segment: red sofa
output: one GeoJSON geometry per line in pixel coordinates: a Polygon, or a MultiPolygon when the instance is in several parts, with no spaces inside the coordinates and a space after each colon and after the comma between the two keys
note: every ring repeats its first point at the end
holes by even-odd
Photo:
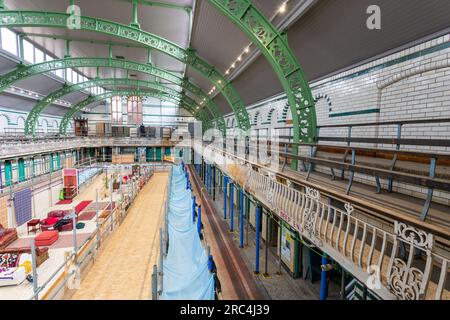
{"type": "MultiPolygon", "coordinates": [[[[47,231],[51,228],[53,228],[54,224],[64,217],[69,212],[65,210],[54,210],[56,211],[52,211],[47,214],[47,218],[41,220],[40,223],[41,231],[47,231]]],[[[63,226],[61,231],[69,231],[73,230],[73,223],[71,220],[69,223],[63,226]]]]}
{"type": "Polygon", "coordinates": [[[17,230],[14,228],[4,228],[0,223],[0,249],[2,249],[6,247],[17,239],[18,239],[18,237],[17,230]]]}

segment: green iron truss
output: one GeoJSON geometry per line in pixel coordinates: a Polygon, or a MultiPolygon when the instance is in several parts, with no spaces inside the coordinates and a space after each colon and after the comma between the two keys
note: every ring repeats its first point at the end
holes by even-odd
{"type": "MultiPolygon", "coordinates": [[[[289,47],[286,34],[281,34],[255,6],[251,0],[208,0],[212,5],[234,22],[258,47],[272,66],[282,84],[285,91],[292,114],[294,133],[294,142],[303,142],[310,143],[314,141],[317,133],[316,124],[316,115],[314,101],[310,88],[298,61],[295,55],[289,47]]],[[[297,154],[298,150],[297,145],[292,151],[297,154]]],[[[296,167],[296,162],[292,164],[296,167]]]]}
{"type": "Polygon", "coordinates": [[[141,96],[153,97],[164,101],[168,101],[174,103],[180,103],[181,101],[178,95],[174,95],[166,93],[161,91],[155,90],[146,91],[142,90],[130,89],[123,89],[121,90],[117,90],[106,92],[102,94],[96,95],[92,95],[71,107],[64,115],[61,121],[60,126],[60,134],[66,134],[68,125],[70,121],[76,113],[80,111],[89,105],[95,102],[101,101],[115,96],[141,96]]]}
{"type": "MultiPolygon", "coordinates": [[[[127,60],[120,59],[93,57],[95,58],[67,58],[49,61],[28,66],[22,65],[16,69],[0,77],[0,92],[13,84],[25,78],[35,75],[59,69],[71,68],[94,67],[106,67],[130,70],[148,74],[168,81],[181,87],[182,89],[191,93],[200,101],[206,101],[208,98],[204,92],[197,86],[193,84],[185,78],[180,77],[172,73],[151,65],[127,60]]],[[[226,126],[223,117],[214,101],[208,100],[207,107],[212,114],[213,120],[217,121],[220,130],[225,134],[226,126]]],[[[197,111],[204,110],[200,106],[193,115],[196,116],[197,111]]]]}
{"type": "Polygon", "coordinates": [[[72,85],[65,85],[61,88],[51,93],[38,102],[29,113],[25,122],[25,134],[30,134],[35,135],[35,131],[39,117],[48,105],[68,94],[97,86],[127,86],[140,88],[143,87],[161,91],[172,95],[178,97],[185,108],[193,114],[199,106],[197,102],[191,98],[173,89],[158,83],[140,80],[130,79],[123,78],[123,79],[114,78],[106,79],[96,79],[72,85]]]}
{"type": "MultiPolygon", "coordinates": [[[[230,105],[234,113],[240,128],[244,130],[250,129],[250,124],[247,111],[238,93],[231,82],[229,82],[212,66],[197,55],[194,49],[185,49],[161,37],[134,27],[107,20],[84,16],[80,16],[81,26],[81,30],[96,32],[136,42],[164,53],[186,64],[213,83],[216,88],[222,93],[230,105]]],[[[0,27],[37,27],[66,28],[68,19],[70,15],[65,13],[30,11],[22,11],[18,10],[12,11],[0,11],[0,27]]],[[[201,102],[204,106],[209,99],[201,102]]]]}

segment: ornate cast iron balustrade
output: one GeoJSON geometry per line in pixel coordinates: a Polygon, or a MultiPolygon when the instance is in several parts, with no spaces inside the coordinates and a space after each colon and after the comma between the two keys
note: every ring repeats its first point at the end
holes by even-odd
{"type": "MultiPolygon", "coordinates": [[[[228,155],[224,156],[214,148],[207,147],[203,154],[205,159],[216,164],[228,175],[259,201],[269,208],[298,232],[300,237],[305,241],[312,244],[325,252],[353,275],[372,289],[374,293],[384,299],[418,300],[423,299],[450,299],[450,293],[445,287],[449,264],[449,260],[435,250],[433,235],[395,220],[393,230],[375,226],[354,212],[353,206],[348,202],[343,210],[330,205],[321,197],[320,191],[307,187],[303,193],[278,182],[272,177],[256,171],[236,161],[228,155]]],[[[194,148],[198,154],[203,149],[197,144],[194,148]]]]}

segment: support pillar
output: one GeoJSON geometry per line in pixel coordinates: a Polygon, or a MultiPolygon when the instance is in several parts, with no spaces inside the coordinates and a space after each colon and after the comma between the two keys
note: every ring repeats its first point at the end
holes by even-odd
{"type": "Polygon", "coordinates": [[[201,205],[199,205],[198,208],[198,213],[197,226],[197,230],[200,237],[201,231],[201,205]]]}
{"type": "Polygon", "coordinates": [[[255,228],[256,238],[255,243],[256,241],[255,248],[255,274],[259,274],[259,269],[260,241],[261,218],[260,216],[261,214],[261,209],[260,205],[257,205],[256,210],[256,224],[255,228]]]}
{"type": "Polygon", "coordinates": [[[230,232],[234,232],[234,195],[234,184],[232,183],[230,183],[230,232]]]}
{"type": "Polygon", "coordinates": [[[138,0],[133,0],[133,6],[132,21],[130,25],[130,26],[135,28],[140,29],[140,25],[138,21],[138,0]]]}
{"type": "Polygon", "coordinates": [[[194,196],[193,199],[192,210],[193,222],[195,222],[195,216],[196,200],[196,196],[194,196]]]}
{"type": "Polygon", "coordinates": [[[240,222],[239,226],[240,230],[240,242],[239,247],[242,248],[244,247],[244,194],[242,188],[239,193],[239,199],[240,207],[239,205],[240,213],[240,222]]]}
{"type": "Polygon", "coordinates": [[[322,269],[321,276],[320,295],[320,300],[325,300],[327,299],[328,291],[328,274],[327,276],[328,271],[326,271],[325,267],[329,262],[325,254],[324,255],[322,258],[322,269]]]}
{"type": "Polygon", "coordinates": [[[212,168],[213,174],[212,184],[213,190],[212,188],[213,201],[217,200],[216,199],[216,168],[214,165],[212,168]]]}
{"type": "Polygon", "coordinates": [[[224,176],[224,218],[226,221],[227,217],[227,195],[228,189],[227,191],[228,177],[226,176],[224,176]]]}
{"type": "Polygon", "coordinates": [[[269,240],[270,222],[270,218],[268,213],[266,216],[266,224],[265,243],[265,257],[264,264],[265,262],[264,269],[264,276],[268,276],[269,275],[268,270],[268,256],[269,240]]]}

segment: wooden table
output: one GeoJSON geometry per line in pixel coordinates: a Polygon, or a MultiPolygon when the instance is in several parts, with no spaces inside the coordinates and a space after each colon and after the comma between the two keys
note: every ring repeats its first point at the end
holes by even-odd
{"type": "Polygon", "coordinates": [[[39,229],[39,225],[40,219],[33,219],[27,222],[27,233],[33,232],[36,233],[39,229]]]}

